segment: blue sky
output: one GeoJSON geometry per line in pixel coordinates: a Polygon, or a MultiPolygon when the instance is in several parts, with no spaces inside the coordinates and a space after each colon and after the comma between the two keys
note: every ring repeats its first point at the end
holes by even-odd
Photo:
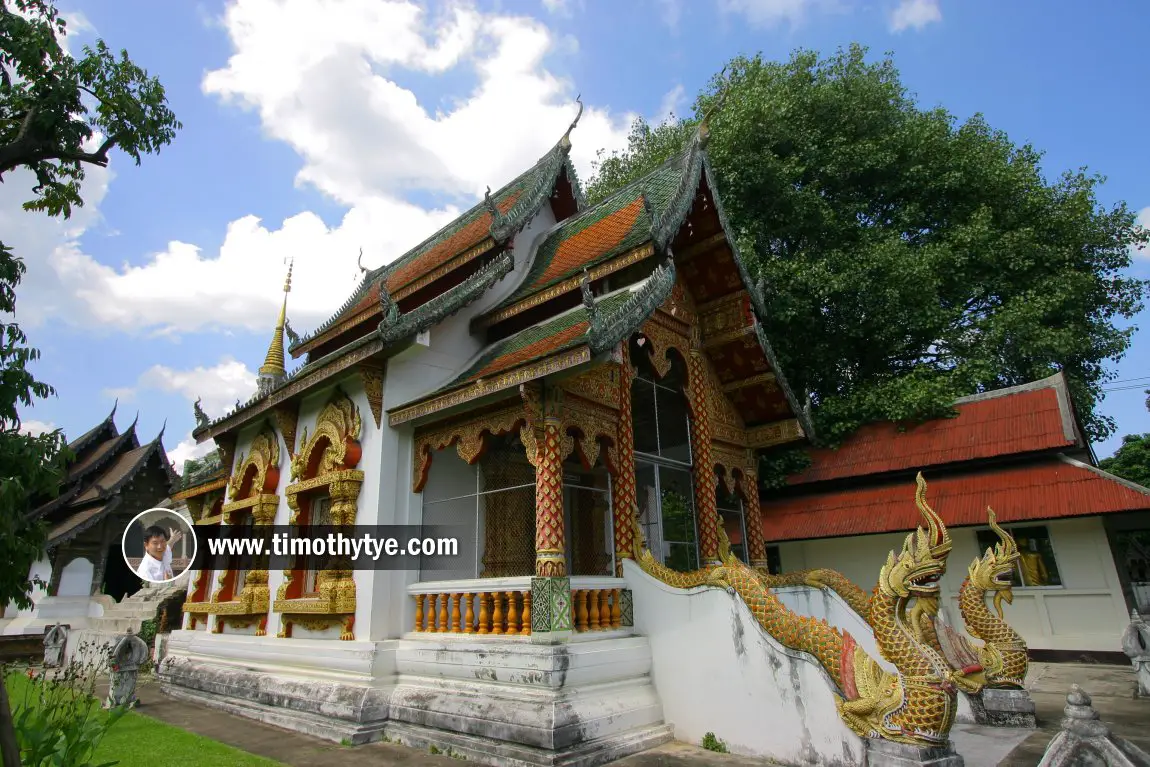
{"type": "MultiPolygon", "coordinates": [[[[685,114],[698,90],[733,54],[786,58],[797,46],[828,52],[854,41],[894,56],[905,83],[926,107],[941,104],[963,119],[979,111],[1018,143],[1029,142],[1044,151],[1048,176],[1084,166],[1109,178],[1100,190],[1100,203],[1150,211],[1141,50],[1145,29],[1143,9],[1134,1],[1087,5],[1069,0],[874,0],[531,0],[419,6],[397,0],[237,0],[206,2],[60,1],[74,21],[73,48],[99,36],[162,79],[183,128],[172,145],[138,167],[116,155],[109,169],[89,172],[85,208],[65,223],[14,209],[32,186],[13,174],[0,186],[0,223],[30,266],[16,315],[44,356],[36,370],[60,395],[24,411],[30,426],[57,425],[74,437],[106,415],[117,397],[122,428],[140,411],[140,437],[150,439],[166,420],[165,442],[178,466],[192,454],[192,403],[198,395],[213,417],[250,394],[270,336],[288,258],[297,261],[288,312],[297,331],[308,331],[337,308],[357,281],[356,255],[362,246],[365,265],[376,266],[397,256],[471,204],[487,185],[499,186],[552,145],[572,118],[577,92],[588,108],[574,137],[576,165],[585,178],[597,148],[620,146],[635,114],[657,119],[671,109],[685,114]]],[[[1118,420],[1118,434],[1096,447],[1101,458],[1113,452],[1124,433],[1150,431],[1143,387],[1110,392],[1101,409],[1118,420]]],[[[1150,325],[1146,311],[1134,321],[1148,327],[1115,369],[1121,382],[1150,376],[1150,325]]],[[[1141,256],[1132,273],[1150,278],[1150,256],[1141,256]]]]}

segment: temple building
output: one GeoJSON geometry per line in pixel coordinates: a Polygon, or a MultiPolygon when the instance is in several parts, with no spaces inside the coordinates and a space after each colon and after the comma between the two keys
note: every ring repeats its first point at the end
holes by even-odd
{"type": "Polygon", "coordinates": [[[140,443],[134,421],[122,434],[114,424],[115,408],[101,423],[67,445],[72,454],[59,493],[53,498],[34,502],[31,517],[46,522],[49,530],[46,557],[33,566],[30,577],[47,583],[47,588],[35,587],[32,596],[35,606],[27,610],[17,610],[14,604],[6,607],[0,619],[3,634],[42,633],[44,626],[60,622],[75,628],[86,628],[90,619],[102,617],[104,611],[139,590],[142,584],[125,560],[122,545],[124,532],[135,515],[166,502],[179,478],[170,463],[162,443],[163,431],[148,443],[140,443]]]}
{"type": "Polygon", "coordinates": [[[1150,490],[1100,470],[1074,409],[1065,378],[1061,373],[1042,380],[961,399],[955,403],[956,416],[904,427],[884,422],[863,427],[836,449],[813,449],[811,465],[762,502],[762,526],[774,572],[833,567],[857,583],[873,578],[873,563],[899,542],[917,512],[904,501],[918,471],[931,478],[932,500],[954,538],[952,565],[941,582],[943,612],[953,626],[963,627],[958,607],[960,585],[967,574],[966,565],[995,543],[997,537],[987,525],[987,507],[993,508],[999,524],[1014,536],[1021,554],[1012,574],[1011,625],[1023,636],[1033,658],[1076,659],[1084,655],[1126,663],[1119,642],[1132,610],[1150,611],[1150,553],[1150,490]]]}
{"type": "Polygon", "coordinates": [[[533,166],[402,257],[370,272],[332,317],[302,339],[290,331],[286,310],[290,279],[254,397],[215,421],[197,410],[196,440],[216,444],[224,471],[180,492],[200,525],[447,525],[462,532],[456,554],[429,555],[412,571],[323,568],[304,560],[292,568],[193,572],[183,629],[173,633],[161,673],[163,689],[173,695],[339,740],[361,743],[386,734],[410,743],[542,764],[594,750],[588,764],[641,749],[672,737],[654,684],[652,646],[636,628],[637,600],[626,572],[639,532],[658,561],[683,572],[719,563],[722,524],[747,531],[736,555],[765,568],[756,467],[759,450],[807,441],[812,432],[760,326],[765,306],[732,241],[706,154],[707,120],[681,154],[594,206],[587,205],[569,157],[571,130],[533,166]],[[294,338],[286,352],[303,363],[289,374],[285,367],[284,329],[294,338]]]}

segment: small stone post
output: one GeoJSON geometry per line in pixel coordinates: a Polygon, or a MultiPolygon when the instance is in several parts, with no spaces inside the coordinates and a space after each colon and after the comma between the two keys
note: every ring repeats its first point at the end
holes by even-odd
{"type": "Polygon", "coordinates": [[[1067,767],[1089,764],[1105,765],[1109,767],[1150,767],[1150,755],[1125,739],[1111,733],[1092,706],[1091,698],[1075,683],[1069,692],[1061,730],[1051,741],[1038,767],[1067,767]]]}
{"type": "Polygon", "coordinates": [[[134,707],[139,704],[135,694],[138,678],[139,668],[149,656],[147,644],[129,629],[126,634],[120,638],[109,654],[109,668],[110,672],[109,693],[103,707],[106,709],[124,705],[134,707]]]}
{"type": "Polygon", "coordinates": [[[57,623],[44,635],[44,649],[43,664],[45,668],[60,668],[63,664],[68,632],[68,627],[57,623]]]}
{"type": "Polygon", "coordinates": [[[1150,697],[1150,627],[1135,609],[1131,611],[1131,621],[1124,633],[1122,639],[1122,647],[1125,654],[1130,658],[1136,674],[1135,697],[1150,697]]]}

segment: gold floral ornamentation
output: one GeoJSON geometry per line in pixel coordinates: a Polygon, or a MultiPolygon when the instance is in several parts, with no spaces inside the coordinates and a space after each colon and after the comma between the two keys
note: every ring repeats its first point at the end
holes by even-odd
{"type": "Polygon", "coordinates": [[[596,367],[585,373],[563,381],[559,384],[561,388],[572,394],[614,409],[619,407],[620,370],[618,364],[606,363],[596,367]]]}
{"type": "Polygon", "coordinates": [[[289,456],[295,456],[296,437],[298,422],[298,409],[295,403],[286,403],[273,409],[273,414],[278,428],[283,437],[289,456]]]}
{"type": "Polygon", "coordinates": [[[298,615],[289,617],[285,615],[281,623],[281,627],[278,638],[290,638],[292,634],[292,628],[294,624],[298,624],[311,631],[324,631],[336,625],[342,625],[341,640],[350,640],[354,638],[353,628],[354,624],[354,614],[340,616],[318,616],[298,615]]]}
{"type": "Polygon", "coordinates": [[[589,347],[581,346],[576,348],[509,371],[490,379],[481,380],[450,393],[389,413],[389,424],[394,426],[465,403],[485,395],[508,389],[587,362],[592,358],[589,347]]]}
{"type": "Polygon", "coordinates": [[[712,462],[719,471],[720,480],[725,491],[732,494],[737,492],[741,477],[748,473],[750,465],[748,461],[748,451],[744,448],[715,440],[712,447],[712,462]]]}
{"type": "Polygon", "coordinates": [[[330,473],[347,468],[354,468],[360,458],[360,448],[358,442],[361,433],[362,423],[359,410],[347,395],[337,388],[331,400],[320,413],[316,421],[314,433],[309,437],[307,427],[303,428],[301,449],[291,462],[291,478],[295,483],[309,473],[316,476],[330,473]],[[322,444],[324,448],[316,463],[315,449],[322,444]]]}
{"type": "Polygon", "coordinates": [[[377,428],[381,428],[384,387],[384,371],[378,367],[370,365],[364,365],[359,368],[362,383],[367,401],[377,428]]]}
{"type": "MultiPolygon", "coordinates": [[[[359,438],[362,430],[362,422],[358,408],[345,393],[337,389],[317,418],[314,432],[309,438],[307,428],[303,432],[301,449],[292,461],[292,484],[285,489],[293,526],[299,523],[301,495],[326,487],[330,500],[331,525],[342,528],[356,525],[358,499],[365,476],[363,471],[356,469],[362,454],[359,438]]],[[[294,582],[295,570],[285,571],[285,578],[278,590],[273,610],[283,614],[286,636],[290,636],[290,623],[297,619],[287,617],[304,614],[337,616],[354,614],[356,607],[356,585],[350,564],[336,557],[316,575],[318,597],[288,598],[287,594],[294,582]]],[[[340,639],[354,639],[349,628],[340,639]]]]}
{"type": "Polygon", "coordinates": [[[280,457],[279,439],[271,429],[265,427],[251,442],[247,456],[242,451],[238,458],[238,466],[229,479],[229,496],[233,501],[253,494],[273,493],[278,486],[280,457]]]}
{"type": "Polygon", "coordinates": [[[220,434],[214,437],[214,441],[217,447],[217,452],[220,458],[221,465],[225,472],[231,472],[234,465],[236,442],[236,438],[230,434],[220,434]]]}
{"type": "Polygon", "coordinates": [[[789,419],[783,421],[773,422],[748,429],[746,433],[747,446],[756,449],[761,449],[799,440],[804,438],[804,433],[798,419],[789,419]]]}
{"type": "MultiPolygon", "coordinates": [[[[591,401],[572,396],[564,397],[560,410],[565,432],[573,428],[579,433],[578,444],[581,456],[588,469],[595,465],[600,455],[600,439],[607,441],[610,449],[616,441],[618,415],[616,411],[591,401]]],[[[565,461],[570,452],[565,441],[562,457],[565,461]]],[[[604,456],[605,460],[609,463],[612,456],[604,456]]]]}
{"type": "Polygon", "coordinates": [[[665,378],[670,373],[672,362],[669,354],[671,349],[675,349],[680,355],[685,365],[689,357],[689,344],[687,336],[652,318],[643,324],[640,331],[651,347],[651,361],[659,378],[665,378]]]}
{"type": "Polygon", "coordinates": [[[434,453],[454,445],[460,458],[470,465],[478,460],[486,448],[486,440],[491,436],[500,436],[525,427],[527,419],[523,406],[518,403],[468,418],[436,425],[423,432],[417,432],[415,439],[415,461],[413,481],[413,492],[421,492],[425,486],[434,453]]]}
{"type": "Polygon", "coordinates": [[[720,339],[733,333],[740,335],[751,325],[750,302],[749,296],[744,292],[740,292],[709,303],[700,310],[699,326],[704,339],[720,339]]]}

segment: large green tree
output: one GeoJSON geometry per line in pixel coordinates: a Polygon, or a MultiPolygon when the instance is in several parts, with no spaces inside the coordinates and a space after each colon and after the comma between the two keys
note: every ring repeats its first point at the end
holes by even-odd
{"type": "Polygon", "coordinates": [[[720,193],[740,249],[764,284],[769,313],[765,328],[798,395],[810,394],[818,434],[832,445],[864,423],[879,420],[909,421],[945,415],[955,397],[1034,380],[1064,369],[1089,435],[1097,440],[1114,432],[1114,422],[1097,410],[1108,362],[1123,356],[1134,329],[1115,325],[1141,309],[1146,283],[1124,276],[1132,247],[1143,247],[1149,238],[1124,204],[1105,210],[1094,196],[1101,179],[1079,170],[1047,182],[1040,167],[1041,154],[1029,145],[1017,146],[977,115],[962,123],[942,108],[921,109],[907,92],[891,59],[869,61],[863,48],[855,46],[826,57],[800,50],[783,62],[737,57],[695,100],[694,117],[652,125],[636,122],[625,150],[600,158],[587,192],[594,201],[650,171],[683,147],[703,113],[726,91],[721,107],[712,118],[709,151],[720,193]]]}
{"type": "Polygon", "coordinates": [[[1113,456],[1099,461],[1099,467],[1115,475],[1146,487],[1150,487],[1150,434],[1128,434],[1123,437],[1123,442],[1113,456]]]}
{"type": "MultiPolygon", "coordinates": [[[[114,147],[136,161],[170,143],[180,125],[168,107],[163,86],[130,60],[126,51],[114,55],[102,40],[72,56],[63,47],[67,24],[51,3],[44,0],[0,0],[0,155],[0,181],[11,182],[18,168],[35,179],[25,209],[68,218],[74,207],[83,205],[82,184],[86,165],[106,166],[114,147]]],[[[27,268],[22,259],[0,242],[0,320],[0,387],[0,563],[0,603],[28,607],[32,584],[28,578],[30,566],[44,553],[44,526],[27,518],[31,501],[52,495],[58,486],[67,452],[61,432],[34,436],[22,433],[18,410],[55,393],[52,387],[36,378],[28,366],[39,356],[15,321],[17,287],[27,268]]]]}
{"type": "MultiPolygon", "coordinates": [[[[100,40],[74,57],[62,47],[67,25],[52,4],[43,0],[0,0],[0,181],[16,169],[30,170],[35,179],[25,209],[68,218],[74,206],[82,206],[82,183],[87,165],[106,166],[114,147],[139,163],[142,154],[158,152],[181,126],[167,105],[165,93],[159,81],[131,62],[125,50],[117,56],[100,40]]],[[[45,524],[30,517],[32,501],[52,496],[57,490],[69,454],[61,431],[35,436],[22,433],[18,409],[55,393],[51,386],[35,378],[28,365],[39,357],[14,319],[17,287],[27,267],[11,249],[0,242],[0,563],[0,605],[29,606],[32,583],[28,576],[32,564],[42,556],[46,541],[45,524]]],[[[20,767],[20,756],[0,664],[0,759],[6,767],[20,767]]]]}

